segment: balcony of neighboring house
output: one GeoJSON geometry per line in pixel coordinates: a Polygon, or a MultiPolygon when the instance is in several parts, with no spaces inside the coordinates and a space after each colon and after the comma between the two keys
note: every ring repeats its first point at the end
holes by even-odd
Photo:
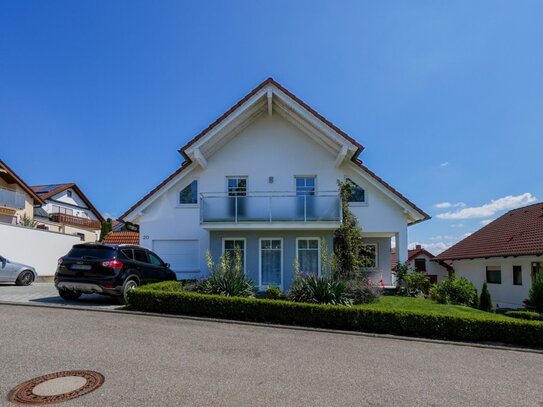
{"type": "Polygon", "coordinates": [[[102,227],[100,221],[76,216],[63,213],[53,213],[49,215],[49,219],[54,222],[62,224],[94,230],[98,230],[102,227]]]}
{"type": "Polygon", "coordinates": [[[14,210],[20,210],[25,208],[25,194],[21,193],[14,190],[3,187],[0,187],[0,207],[8,208],[14,210]]]}
{"type": "Polygon", "coordinates": [[[200,193],[200,220],[203,227],[207,229],[237,229],[241,227],[250,228],[275,228],[288,229],[289,227],[299,229],[336,229],[341,222],[341,208],[339,196],[337,191],[314,194],[278,193],[255,193],[240,195],[213,193],[200,193]]]}

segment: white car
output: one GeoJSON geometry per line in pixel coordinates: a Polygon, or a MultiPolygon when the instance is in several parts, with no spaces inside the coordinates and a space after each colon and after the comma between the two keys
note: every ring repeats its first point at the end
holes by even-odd
{"type": "Polygon", "coordinates": [[[34,267],[19,263],[10,261],[4,257],[0,255],[0,282],[13,282],[17,285],[22,286],[27,286],[37,279],[37,275],[36,271],[34,267]]]}

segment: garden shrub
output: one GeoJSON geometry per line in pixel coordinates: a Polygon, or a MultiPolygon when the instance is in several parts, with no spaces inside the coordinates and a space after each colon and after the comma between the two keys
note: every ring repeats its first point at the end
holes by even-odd
{"type": "Polygon", "coordinates": [[[236,246],[233,263],[231,260],[228,252],[219,258],[219,263],[215,265],[209,251],[206,254],[208,267],[210,275],[195,285],[194,291],[205,294],[217,294],[227,296],[250,297],[254,296],[254,285],[252,281],[248,279],[243,269],[242,262],[242,255],[240,249],[236,246]]]}
{"type": "Polygon", "coordinates": [[[506,316],[519,319],[530,320],[539,321],[543,321],[543,314],[531,311],[509,311],[505,312],[506,316]]]}
{"type": "Polygon", "coordinates": [[[294,281],[289,292],[288,297],[291,301],[308,303],[321,304],[349,305],[351,302],[347,292],[347,287],[342,281],[330,279],[326,277],[321,277],[310,274],[308,275],[299,275],[294,281]]]}
{"type": "Polygon", "coordinates": [[[494,312],[494,309],[491,297],[491,295],[488,289],[488,287],[486,281],[483,285],[479,301],[479,309],[483,311],[490,312],[494,312]]]}
{"type": "Polygon", "coordinates": [[[368,279],[364,278],[356,278],[350,280],[346,282],[346,286],[348,295],[351,300],[352,304],[368,304],[377,302],[379,298],[382,294],[382,287],[378,286],[374,286],[370,284],[368,279]]]}
{"type": "Polygon", "coordinates": [[[534,306],[539,313],[543,313],[543,271],[538,272],[532,281],[532,285],[529,291],[529,301],[530,305],[534,306]]]}
{"type": "Polygon", "coordinates": [[[413,272],[405,276],[403,280],[403,287],[400,288],[400,294],[404,294],[410,296],[420,296],[428,294],[430,286],[430,282],[428,278],[426,273],[417,271],[413,271],[413,272]]]}
{"type": "Polygon", "coordinates": [[[281,289],[280,291],[279,287],[273,286],[269,287],[268,287],[265,293],[267,299],[275,300],[280,298],[281,294],[281,289]]]}
{"type": "Polygon", "coordinates": [[[145,286],[127,292],[130,308],[143,311],[251,321],[357,331],[465,341],[488,341],[539,347],[543,347],[543,322],[526,321],[502,318],[497,318],[493,315],[458,316],[426,311],[384,310],[373,310],[358,306],[348,307],[344,306],[295,303],[289,301],[207,295],[190,292],[176,292],[158,291],[145,286]]]}
{"type": "Polygon", "coordinates": [[[477,289],[473,283],[463,277],[459,278],[453,275],[448,279],[437,285],[433,286],[429,297],[439,303],[448,303],[458,305],[463,305],[473,307],[477,307],[478,301],[477,289]]]}

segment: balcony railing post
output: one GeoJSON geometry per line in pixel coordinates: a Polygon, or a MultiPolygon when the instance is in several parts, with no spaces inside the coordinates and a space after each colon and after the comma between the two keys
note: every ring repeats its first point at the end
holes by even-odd
{"type": "Polygon", "coordinates": [[[235,199],[235,223],[239,222],[238,221],[238,198],[236,194],[235,199]]]}
{"type": "Polygon", "coordinates": [[[269,222],[272,223],[272,197],[270,194],[269,199],[269,222]]]}
{"type": "Polygon", "coordinates": [[[308,221],[307,220],[307,195],[302,196],[304,197],[304,222],[308,221]]]}

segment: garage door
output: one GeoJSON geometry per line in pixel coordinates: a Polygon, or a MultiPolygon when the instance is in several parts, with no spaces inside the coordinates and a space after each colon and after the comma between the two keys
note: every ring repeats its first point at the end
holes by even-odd
{"type": "Polygon", "coordinates": [[[153,249],[165,262],[170,263],[172,270],[176,272],[199,272],[199,240],[153,240],[153,249]]]}

